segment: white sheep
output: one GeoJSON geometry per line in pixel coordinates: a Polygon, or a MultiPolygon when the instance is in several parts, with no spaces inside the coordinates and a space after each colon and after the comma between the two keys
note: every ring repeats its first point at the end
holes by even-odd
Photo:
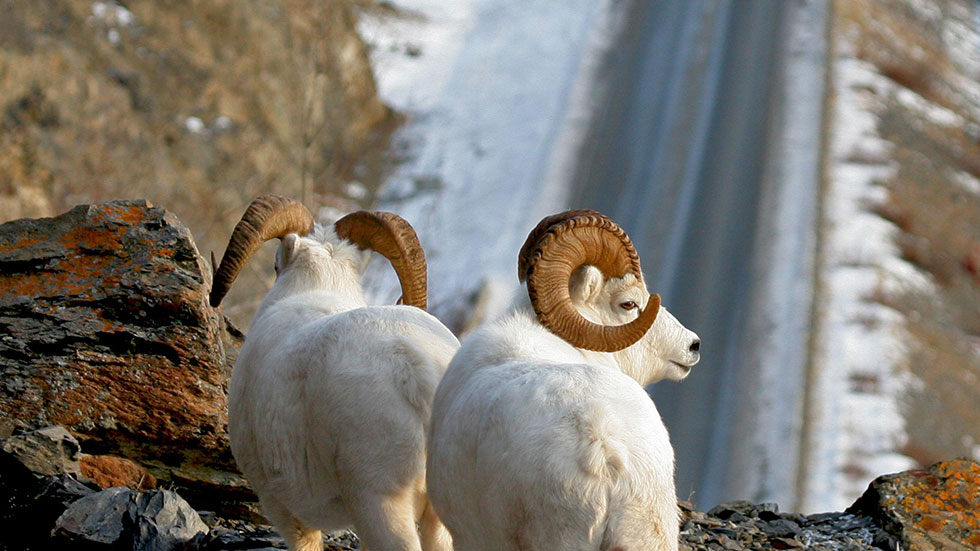
{"type": "Polygon", "coordinates": [[[459,342],[438,320],[426,312],[426,271],[424,254],[410,225],[392,213],[359,211],[337,221],[332,227],[315,224],[307,208],[292,199],[265,195],[253,201],[235,229],[212,285],[211,302],[216,307],[248,258],[262,243],[277,236],[281,241],[276,258],[277,278],[256,312],[234,368],[229,390],[229,435],[234,458],[259,497],[262,510],[294,551],[321,551],[321,531],[354,527],[365,549],[450,551],[451,539],[427,502],[425,484],[425,439],[434,391],[459,342]],[[402,284],[402,306],[367,306],[359,278],[373,250],[389,258],[402,284]]]}
{"type": "Polygon", "coordinates": [[[429,498],[452,535],[456,551],[559,550],[677,550],[679,517],[674,481],[674,456],[666,429],[643,385],[666,378],[682,380],[699,360],[700,339],[676,320],[645,287],[636,252],[625,233],[608,218],[593,211],[572,211],[544,219],[531,233],[519,257],[519,276],[527,282],[529,302],[522,299],[510,312],[467,337],[438,386],[432,412],[427,475],[429,498]]]}

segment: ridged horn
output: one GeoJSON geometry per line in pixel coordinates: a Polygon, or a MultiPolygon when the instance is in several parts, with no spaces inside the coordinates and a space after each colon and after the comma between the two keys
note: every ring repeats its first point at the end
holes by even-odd
{"type": "Polygon", "coordinates": [[[296,200],[282,196],[269,194],[260,196],[253,200],[234,229],[220,264],[215,271],[210,296],[210,304],[214,307],[218,306],[244,265],[252,254],[267,241],[273,238],[281,238],[290,233],[304,235],[312,231],[314,224],[313,216],[306,207],[296,200]]]}
{"type": "Polygon", "coordinates": [[[427,305],[427,276],[425,255],[416,233],[408,222],[394,213],[379,211],[357,211],[343,217],[335,223],[335,229],[339,237],[349,240],[362,249],[369,249],[379,253],[389,260],[398,277],[403,292],[399,302],[425,310],[427,305]]]}
{"type": "Polygon", "coordinates": [[[520,282],[524,282],[527,276],[529,260],[534,247],[543,236],[548,229],[553,225],[573,217],[581,215],[592,215],[605,216],[597,211],[585,209],[578,210],[570,210],[543,218],[529,234],[518,255],[518,277],[520,282]]]}
{"type": "Polygon", "coordinates": [[[636,320],[620,326],[605,326],[588,321],[575,309],[570,296],[569,283],[572,273],[582,265],[594,265],[608,278],[621,277],[631,272],[642,282],[638,255],[625,231],[606,216],[596,213],[585,213],[565,217],[561,221],[551,224],[541,235],[537,243],[529,247],[526,276],[530,301],[540,322],[551,331],[576,347],[603,352],[615,352],[634,344],[649,330],[659,313],[660,295],[652,294],[636,320]]]}

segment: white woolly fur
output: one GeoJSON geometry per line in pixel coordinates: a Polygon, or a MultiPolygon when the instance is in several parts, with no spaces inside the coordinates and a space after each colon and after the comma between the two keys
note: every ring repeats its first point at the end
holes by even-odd
{"type": "MultiPolygon", "coordinates": [[[[433,405],[427,474],[430,500],[451,533],[457,551],[499,551],[537,549],[586,550],[676,550],[678,546],[678,510],[674,482],[674,456],[666,428],[643,385],[666,378],[683,379],[699,359],[699,339],[662,307],[651,329],[638,342],[616,353],[601,353],[575,348],[540,325],[525,295],[505,315],[470,334],[456,354],[438,388],[433,405]]],[[[585,265],[573,274],[570,287],[573,304],[588,320],[608,325],[625,324],[638,316],[636,305],[646,305],[649,294],[643,282],[632,275],[606,280],[597,268],[585,265]]]]}
{"type": "Polygon", "coordinates": [[[276,258],[277,279],[259,307],[235,366],[229,390],[229,427],[232,451],[238,464],[259,496],[263,511],[294,551],[320,551],[321,531],[354,527],[367,550],[450,551],[450,538],[427,502],[425,483],[425,439],[435,387],[460,343],[435,317],[412,306],[367,306],[360,280],[370,254],[337,237],[332,226],[317,226],[310,236],[287,235],[282,239],[276,258]]]}

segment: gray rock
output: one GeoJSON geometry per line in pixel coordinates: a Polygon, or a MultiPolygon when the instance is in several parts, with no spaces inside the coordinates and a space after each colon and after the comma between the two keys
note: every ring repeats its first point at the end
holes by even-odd
{"type": "Polygon", "coordinates": [[[169,551],[181,548],[191,542],[200,541],[210,532],[208,527],[193,508],[175,492],[163,490],[155,490],[136,495],[134,506],[129,511],[130,518],[135,528],[133,551],[169,551]]]}
{"type": "Polygon", "coordinates": [[[63,538],[73,542],[84,542],[90,544],[100,544],[108,546],[125,543],[127,536],[125,528],[127,514],[134,501],[133,491],[123,487],[116,487],[92,494],[73,502],[57,520],[52,534],[53,538],[63,538]]]}
{"type": "Polygon", "coordinates": [[[107,489],[82,498],[72,503],[56,522],[52,535],[55,540],[92,547],[131,549],[135,551],[172,551],[185,548],[190,544],[203,540],[209,529],[187,502],[174,492],[163,490],[140,493],[124,487],[107,489]]]}
{"type": "Polygon", "coordinates": [[[38,507],[43,503],[50,509],[60,507],[59,514],[65,510],[72,503],[83,497],[96,493],[97,488],[82,482],[67,473],[50,477],[45,477],[39,484],[40,490],[34,500],[38,507]]]}
{"type": "Polygon", "coordinates": [[[79,461],[80,457],[80,445],[73,435],[61,426],[51,426],[11,436],[3,441],[2,449],[34,473],[44,475],[73,474],[77,476],[81,474],[79,461]]]}
{"type": "Polygon", "coordinates": [[[893,539],[869,517],[843,513],[828,513],[806,516],[790,513],[779,513],[777,507],[770,503],[754,504],[742,501],[722,504],[705,513],[693,510],[689,503],[681,503],[683,518],[680,547],[685,550],[752,551],[769,551],[775,549],[806,549],[810,551],[869,551],[894,550],[893,539]]]}
{"type": "Polygon", "coordinates": [[[760,529],[768,535],[775,537],[792,537],[800,532],[800,526],[792,521],[780,519],[759,523],[760,529]]]}
{"type": "Polygon", "coordinates": [[[234,527],[216,526],[212,528],[204,548],[209,551],[232,551],[262,549],[285,548],[285,542],[278,534],[270,529],[249,529],[240,525],[234,527]]]}
{"type": "Polygon", "coordinates": [[[725,535],[720,535],[717,539],[717,544],[721,546],[725,550],[734,551],[738,551],[742,549],[741,544],[725,535]]]}

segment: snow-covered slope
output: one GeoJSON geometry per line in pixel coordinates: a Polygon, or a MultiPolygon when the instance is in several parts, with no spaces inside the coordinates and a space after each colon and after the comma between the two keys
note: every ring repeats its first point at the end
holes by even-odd
{"type": "MultiPolygon", "coordinates": [[[[568,156],[587,111],[592,67],[611,35],[616,2],[524,0],[461,0],[449,3],[430,0],[405,0],[395,4],[398,13],[370,11],[361,16],[360,30],[373,49],[372,58],[378,73],[380,93],[388,103],[408,116],[407,125],[395,136],[396,150],[403,158],[381,194],[380,206],[400,213],[415,224],[429,257],[431,308],[435,314],[457,329],[464,323],[472,295],[483,285],[500,290],[501,302],[506,300],[507,290],[516,286],[516,253],[531,227],[543,216],[564,208],[565,192],[559,175],[569,167],[568,156]]],[[[377,284],[380,295],[391,299],[395,293],[390,283],[377,284]]]]}

